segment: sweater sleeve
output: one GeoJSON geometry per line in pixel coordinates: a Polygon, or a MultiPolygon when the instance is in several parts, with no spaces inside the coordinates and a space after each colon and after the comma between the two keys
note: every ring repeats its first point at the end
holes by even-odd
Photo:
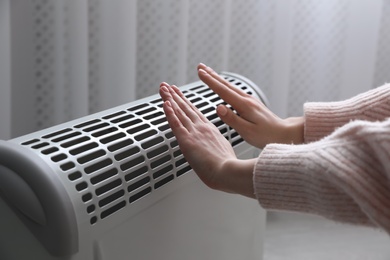
{"type": "Polygon", "coordinates": [[[380,87],[373,89],[344,101],[332,102],[309,102],[304,105],[305,124],[304,131],[304,138],[306,143],[318,140],[332,133],[335,129],[344,125],[352,120],[359,120],[374,121],[383,120],[390,116],[390,84],[387,84],[380,87]]]}
{"type": "Polygon", "coordinates": [[[333,220],[363,225],[378,226],[390,233],[390,119],[379,122],[353,121],[339,128],[330,135],[318,141],[300,145],[291,145],[273,144],[267,145],[258,158],[254,171],[254,188],[257,199],[265,209],[296,211],[317,214],[333,220]]]}

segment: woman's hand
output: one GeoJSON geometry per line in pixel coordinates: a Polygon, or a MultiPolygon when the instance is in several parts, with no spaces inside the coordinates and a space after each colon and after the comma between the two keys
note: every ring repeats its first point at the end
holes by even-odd
{"type": "Polygon", "coordinates": [[[170,126],[178,142],[180,148],[184,156],[190,165],[204,183],[211,188],[234,193],[238,193],[246,196],[253,197],[252,173],[255,161],[251,160],[244,161],[238,160],[231,145],[213,124],[183,95],[177,87],[162,83],[160,86],[160,94],[164,102],[163,108],[170,126]]]}
{"type": "Polygon", "coordinates": [[[261,102],[254,97],[233,86],[227,81],[221,77],[212,69],[203,64],[198,64],[198,75],[200,79],[222,98],[225,102],[229,104],[237,111],[238,115],[224,105],[217,106],[217,113],[224,122],[233,128],[249,143],[257,147],[262,148],[269,143],[292,143],[296,144],[303,143],[303,125],[304,121],[302,117],[282,119],[273,113],[261,102]]]}

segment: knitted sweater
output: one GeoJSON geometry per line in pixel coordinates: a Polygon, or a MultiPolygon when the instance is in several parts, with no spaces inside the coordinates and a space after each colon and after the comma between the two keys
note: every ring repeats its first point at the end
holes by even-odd
{"type": "Polygon", "coordinates": [[[339,102],[321,103],[308,103],[304,105],[305,126],[304,135],[305,144],[299,145],[268,144],[259,156],[254,171],[254,188],[256,196],[263,208],[271,210],[281,210],[296,211],[317,214],[336,221],[380,227],[390,234],[390,83],[347,100],[339,102]]]}

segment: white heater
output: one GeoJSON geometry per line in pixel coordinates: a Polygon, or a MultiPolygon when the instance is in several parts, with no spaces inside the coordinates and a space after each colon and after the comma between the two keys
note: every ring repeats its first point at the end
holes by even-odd
{"type": "MultiPolygon", "coordinates": [[[[38,259],[90,260],[152,259],[167,260],[212,260],[262,259],[262,238],[265,225],[265,213],[255,200],[211,190],[201,183],[184,158],[168,125],[162,109],[162,101],[157,94],[146,98],[14,139],[0,142],[0,260],[38,259]]],[[[216,114],[215,107],[224,102],[201,81],[180,87],[183,92],[220,131],[231,143],[238,157],[250,158],[258,155],[259,151],[246,143],[235,130],[224,124],[216,114]]],[[[267,103],[266,99],[259,87],[249,80],[237,74],[223,73],[221,75],[235,86],[267,103]]]]}

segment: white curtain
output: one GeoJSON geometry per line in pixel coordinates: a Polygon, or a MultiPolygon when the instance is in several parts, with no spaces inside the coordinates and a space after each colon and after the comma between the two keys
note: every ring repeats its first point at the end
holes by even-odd
{"type": "Polygon", "coordinates": [[[165,81],[179,85],[197,80],[196,65],[201,61],[220,71],[231,71],[244,75],[259,85],[269,98],[272,110],[282,117],[302,114],[302,104],[307,101],[326,101],[343,99],[384,83],[390,79],[390,0],[248,0],[244,1],[220,0],[0,0],[0,139],[11,138],[156,93],[160,82],[165,81]]]}

